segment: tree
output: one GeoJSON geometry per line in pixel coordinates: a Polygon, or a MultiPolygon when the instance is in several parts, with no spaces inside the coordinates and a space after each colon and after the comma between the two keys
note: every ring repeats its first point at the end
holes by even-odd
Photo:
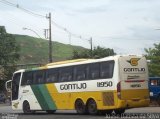
{"type": "Polygon", "coordinates": [[[154,44],[154,48],[150,48],[146,49],[145,47],[145,52],[147,53],[146,56],[147,60],[149,60],[148,66],[149,68],[149,76],[160,76],[160,43],[158,44],[154,44]]]}
{"type": "Polygon", "coordinates": [[[101,46],[98,46],[94,48],[93,53],[93,58],[101,58],[109,56],[112,56],[116,54],[113,49],[100,47],[101,46]]]}
{"type": "Polygon", "coordinates": [[[94,47],[93,52],[92,50],[92,54],[90,50],[86,49],[80,52],[78,51],[73,51],[73,54],[72,59],[83,58],[104,58],[102,57],[112,56],[116,54],[113,49],[100,47],[101,46],[96,46],[98,47],[94,47]]]}
{"type": "Polygon", "coordinates": [[[0,71],[1,79],[6,80],[6,79],[10,79],[11,77],[11,72],[12,74],[15,69],[15,67],[13,67],[16,63],[16,62],[19,58],[19,52],[18,54],[19,48],[19,47],[16,42],[15,37],[14,39],[13,35],[7,33],[4,26],[0,26],[0,71]]]}

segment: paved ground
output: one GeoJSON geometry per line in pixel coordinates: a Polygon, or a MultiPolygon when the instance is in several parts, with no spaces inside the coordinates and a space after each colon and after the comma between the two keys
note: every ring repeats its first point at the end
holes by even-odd
{"type": "MultiPolygon", "coordinates": [[[[93,115],[95,116],[89,115],[77,115],[75,111],[73,110],[64,110],[58,111],[54,114],[48,114],[44,112],[39,112],[35,114],[24,115],[22,112],[23,111],[12,111],[11,107],[5,104],[0,104],[0,112],[1,114],[0,119],[103,119],[108,118],[115,119],[120,118],[119,116],[115,115],[110,116],[102,115],[93,115]]],[[[126,110],[125,114],[120,117],[125,119],[131,116],[133,117],[131,118],[137,118],[135,119],[144,118],[146,119],[146,117],[152,119],[159,119],[160,117],[160,107],[156,106],[157,107],[151,106],[152,107],[138,108],[130,109],[126,110]]]]}

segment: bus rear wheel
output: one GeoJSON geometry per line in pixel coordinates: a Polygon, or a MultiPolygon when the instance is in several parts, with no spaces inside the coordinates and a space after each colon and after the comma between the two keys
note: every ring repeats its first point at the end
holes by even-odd
{"type": "Polygon", "coordinates": [[[97,106],[96,102],[92,99],[90,99],[87,104],[87,109],[89,114],[94,115],[96,115],[98,113],[97,106]]]}
{"type": "Polygon", "coordinates": [[[79,100],[76,100],[75,104],[75,108],[78,114],[86,114],[86,108],[83,101],[81,99],[77,99],[79,100]]]}

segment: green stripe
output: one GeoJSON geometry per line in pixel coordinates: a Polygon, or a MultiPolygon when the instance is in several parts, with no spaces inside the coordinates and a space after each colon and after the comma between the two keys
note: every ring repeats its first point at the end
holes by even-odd
{"type": "Polygon", "coordinates": [[[38,88],[41,90],[42,94],[45,98],[45,100],[49,108],[49,110],[55,110],[56,108],[56,106],[53,100],[52,101],[52,97],[51,97],[47,88],[45,84],[42,85],[38,88]]]}
{"type": "Polygon", "coordinates": [[[46,84],[43,84],[39,85],[31,85],[31,87],[35,95],[35,96],[37,99],[43,111],[44,110],[55,110],[56,108],[56,106],[51,97],[48,91],[46,86],[44,85],[46,84]]]}
{"type": "Polygon", "coordinates": [[[44,110],[48,110],[49,108],[42,93],[41,92],[38,85],[31,85],[32,91],[34,92],[35,96],[37,99],[43,111],[44,110]]]}

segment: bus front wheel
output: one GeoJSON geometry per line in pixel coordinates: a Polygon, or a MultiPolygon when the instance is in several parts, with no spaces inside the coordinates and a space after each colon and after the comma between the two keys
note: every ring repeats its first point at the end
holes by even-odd
{"type": "Polygon", "coordinates": [[[94,115],[96,115],[98,113],[97,106],[97,105],[95,101],[96,100],[90,99],[87,104],[87,109],[89,114],[94,115]]]}
{"type": "Polygon", "coordinates": [[[26,115],[27,114],[35,112],[30,110],[30,106],[28,102],[26,101],[24,101],[23,106],[23,111],[26,115]]]}
{"type": "Polygon", "coordinates": [[[86,112],[86,108],[83,101],[81,99],[77,99],[79,100],[76,100],[75,104],[75,108],[78,114],[85,114],[86,112]]]}

